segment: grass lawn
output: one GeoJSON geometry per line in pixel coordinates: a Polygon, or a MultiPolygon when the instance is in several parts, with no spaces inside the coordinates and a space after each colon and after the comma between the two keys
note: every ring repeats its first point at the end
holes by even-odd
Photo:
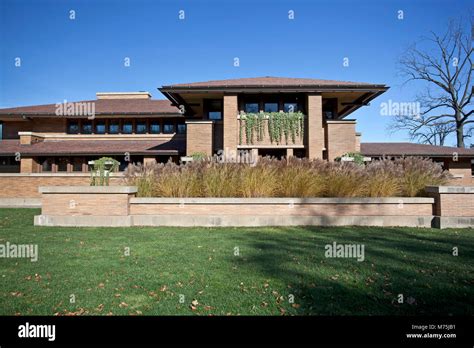
{"type": "Polygon", "coordinates": [[[474,314],[474,230],[442,230],[409,228],[317,227],[245,228],[84,228],[33,227],[33,216],[40,213],[35,209],[0,209],[0,243],[38,244],[40,258],[34,263],[28,259],[0,258],[0,315],[127,315],[131,314],[156,315],[291,315],[302,314],[325,315],[375,315],[474,314]],[[359,262],[353,258],[325,258],[325,245],[333,242],[365,244],[365,261],[359,262]],[[397,294],[404,294],[405,303],[397,303],[397,294]],[[452,247],[459,247],[459,256],[452,256],[452,247]],[[75,303],[70,303],[71,294],[75,296],[75,303]],[[124,254],[130,247],[130,257],[124,254]],[[294,295],[294,304],[289,301],[294,295]]]}

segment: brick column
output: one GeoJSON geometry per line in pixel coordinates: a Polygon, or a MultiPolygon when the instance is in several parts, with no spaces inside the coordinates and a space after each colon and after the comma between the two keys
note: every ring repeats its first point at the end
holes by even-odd
{"type": "Polygon", "coordinates": [[[213,121],[186,121],[186,137],[186,155],[189,156],[197,152],[201,153],[205,153],[209,156],[213,156],[213,121]]]}
{"type": "Polygon", "coordinates": [[[20,164],[20,172],[23,173],[34,173],[38,172],[38,163],[32,158],[23,158],[22,156],[20,164]]]}
{"type": "Polygon", "coordinates": [[[238,100],[237,95],[225,95],[223,104],[224,108],[223,113],[223,144],[225,152],[232,151],[237,151],[238,139],[238,100]]]}
{"type": "Polygon", "coordinates": [[[322,110],[322,99],[321,95],[307,95],[307,114],[308,120],[307,125],[307,154],[310,159],[319,158],[323,159],[323,152],[325,141],[324,133],[324,128],[322,110]]]}
{"type": "Polygon", "coordinates": [[[327,157],[329,161],[333,161],[337,157],[341,156],[347,153],[356,151],[357,139],[355,129],[356,122],[352,120],[329,121],[329,119],[326,124],[327,129],[326,136],[326,145],[327,157]]]}

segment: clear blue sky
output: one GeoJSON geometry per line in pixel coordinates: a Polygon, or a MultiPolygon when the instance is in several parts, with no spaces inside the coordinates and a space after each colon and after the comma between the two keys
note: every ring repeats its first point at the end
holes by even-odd
{"type": "MultiPolygon", "coordinates": [[[[243,77],[270,76],[303,77],[381,83],[392,86],[388,92],[350,116],[358,120],[357,130],[363,132],[363,141],[406,141],[406,134],[388,135],[389,116],[380,116],[380,103],[388,100],[404,102],[411,101],[416,91],[414,87],[401,87],[402,80],[397,75],[395,62],[408,45],[430,31],[443,32],[448,20],[466,14],[473,7],[468,0],[361,0],[357,1],[341,0],[324,1],[312,0],[263,1],[253,0],[231,1],[122,0],[70,1],[48,0],[0,0],[0,107],[6,107],[94,99],[96,91],[150,91],[155,98],[163,98],[156,88],[165,84],[243,77]],[[397,10],[404,10],[404,20],[397,19],[397,10]],[[233,67],[234,56],[240,58],[240,67],[233,67]],[[76,20],[69,20],[69,10],[75,10],[76,20]],[[295,20],[288,20],[288,10],[294,10],[295,20]],[[349,67],[343,67],[343,57],[349,57],[349,67]],[[178,19],[180,9],[185,11],[185,20],[178,19]],[[130,67],[123,66],[125,57],[130,57],[130,67]],[[21,67],[15,67],[16,57],[21,58],[21,67]]],[[[455,144],[453,139],[447,145],[455,144]]]]}

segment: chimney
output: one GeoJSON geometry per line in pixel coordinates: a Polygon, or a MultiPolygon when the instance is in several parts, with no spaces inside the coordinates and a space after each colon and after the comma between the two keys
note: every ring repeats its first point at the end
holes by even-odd
{"type": "Polygon", "coordinates": [[[149,92],[145,91],[141,91],[137,92],[100,92],[96,93],[97,100],[102,99],[149,99],[151,98],[151,94],[149,92]]]}

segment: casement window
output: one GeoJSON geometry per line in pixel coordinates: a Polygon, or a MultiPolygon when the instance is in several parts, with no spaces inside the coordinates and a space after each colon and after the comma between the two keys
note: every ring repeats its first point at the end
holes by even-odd
{"type": "Polygon", "coordinates": [[[207,111],[208,119],[211,120],[220,120],[222,119],[222,115],[223,107],[222,100],[216,99],[218,100],[206,100],[206,102],[205,106],[207,111]]]}
{"type": "Polygon", "coordinates": [[[161,133],[161,126],[160,121],[154,120],[150,122],[150,133],[153,134],[157,134],[161,133]]]}
{"type": "Polygon", "coordinates": [[[68,165],[69,161],[68,158],[63,157],[59,157],[57,160],[57,171],[60,172],[67,172],[68,170],[68,165]]]}
{"type": "Polygon", "coordinates": [[[82,124],[82,134],[92,134],[92,122],[90,121],[83,121],[82,124]]]}
{"type": "Polygon", "coordinates": [[[182,123],[178,124],[177,125],[177,133],[180,134],[185,134],[186,132],[186,124],[180,124],[182,123]]]}
{"type": "Polygon", "coordinates": [[[105,134],[106,130],[106,125],[104,120],[97,120],[95,123],[95,133],[98,134],[105,134]]]}
{"type": "Polygon", "coordinates": [[[136,122],[136,134],[146,134],[147,132],[147,122],[141,120],[136,122]]]}
{"type": "Polygon", "coordinates": [[[3,122],[0,121],[0,140],[4,139],[3,138],[3,122]]]}
{"type": "Polygon", "coordinates": [[[85,159],[81,157],[73,157],[72,162],[72,171],[77,172],[82,172],[83,170],[83,166],[85,159]]]}
{"type": "Polygon", "coordinates": [[[77,134],[80,132],[79,121],[68,121],[67,129],[67,133],[70,134],[77,134]]]}
{"type": "Polygon", "coordinates": [[[290,113],[293,112],[297,112],[298,110],[298,104],[296,103],[284,103],[284,112],[290,113]]]}
{"type": "Polygon", "coordinates": [[[133,132],[133,122],[129,120],[125,120],[124,122],[123,120],[122,133],[125,134],[132,134],[133,132]]]}
{"type": "Polygon", "coordinates": [[[264,112],[269,113],[274,112],[278,112],[279,110],[278,103],[277,103],[268,102],[264,103],[264,112]]]}
{"type": "Polygon", "coordinates": [[[259,111],[259,103],[255,103],[251,102],[253,103],[245,103],[244,107],[244,111],[247,113],[258,113],[259,111]]]}
{"type": "Polygon", "coordinates": [[[41,172],[52,172],[54,162],[54,158],[42,158],[40,161],[41,168],[41,172]]]}
{"type": "Polygon", "coordinates": [[[110,120],[109,122],[108,129],[108,133],[111,134],[119,134],[120,132],[120,121],[118,120],[110,120]]]}
{"type": "Polygon", "coordinates": [[[174,123],[169,122],[165,122],[163,125],[163,133],[167,134],[171,134],[175,132],[175,130],[174,123]]]}

